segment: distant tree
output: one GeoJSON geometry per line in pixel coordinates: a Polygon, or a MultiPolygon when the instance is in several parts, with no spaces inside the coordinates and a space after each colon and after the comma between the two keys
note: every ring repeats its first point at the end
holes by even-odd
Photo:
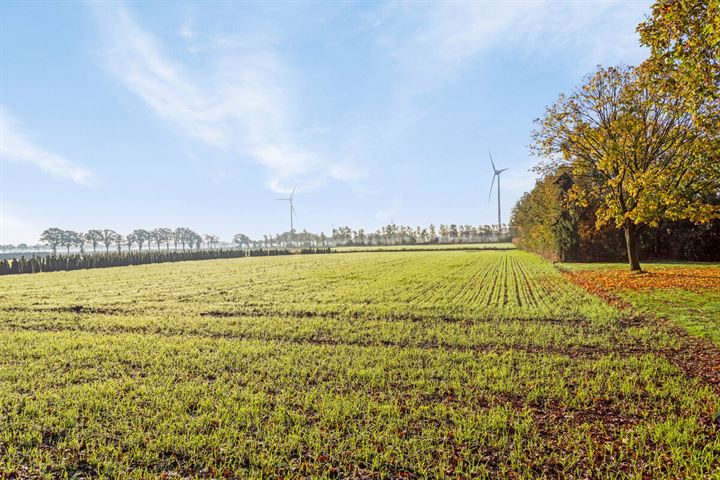
{"type": "Polygon", "coordinates": [[[153,242],[155,242],[158,250],[160,249],[160,244],[158,236],[158,232],[159,233],[157,229],[147,230],[147,236],[148,250],[151,250],[153,242]]]}
{"type": "Polygon", "coordinates": [[[76,243],[75,245],[79,248],[81,256],[82,255],[84,255],[84,248],[86,241],[85,234],[81,232],[78,232],[77,235],[76,239],[76,243]]]}
{"type": "Polygon", "coordinates": [[[105,229],[101,231],[101,241],[103,245],[104,245],[106,249],[106,253],[109,253],[109,248],[111,244],[115,243],[118,235],[114,230],[109,229],[105,229]]]}
{"type": "Polygon", "coordinates": [[[448,232],[450,239],[454,242],[458,237],[458,229],[456,224],[451,224],[448,232]]]}
{"type": "Polygon", "coordinates": [[[165,244],[167,250],[169,250],[169,245],[173,238],[173,233],[172,229],[168,228],[156,228],[156,234],[159,241],[165,244]]]}
{"type": "Polygon", "coordinates": [[[70,248],[80,244],[83,240],[79,233],[74,231],[68,230],[63,230],[61,235],[61,239],[60,244],[66,248],[66,252],[69,254],[70,248]]]}
{"type": "Polygon", "coordinates": [[[142,229],[136,229],[131,232],[132,237],[134,241],[138,246],[139,251],[142,251],[143,246],[146,241],[149,242],[149,231],[142,229]]]}
{"type": "Polygon", "coordinates": [[[250,246],[251,241],[249,237],[243,234],[235,234],[233,237],[233,243],[241,247],[246,247],[250,246]]]}
{"type": "Polygon", "coordinates": [[[660,221],[686,219],[700,224],[720,216],[720,207],[705,203],[705,194],[720,191],[720,142],[718,132],[704,133],[698,130],[680,98],[647,88],[642,71],[627,67],[615,68],[601,68],[570,96],[563,95],[547,111],[533,133],[533,152],[544,160],[537,170],[551,172],[566,167],[577,181],[573,186],[570,197],[582,205],[592,201],[598,201],[597,227],[610,223],[624,230],[630,270],[640,271],[637,237],[646,226],[657,226],[660,221]]]}
{"type": "Polygon", "coordinates": [[[447,225],[443,224],[441,224],[439,228],[439,237],[440,241],[446,241],[448,237],[448,230],[449,232],[447,225]]]}
{"type": "Polygon", "coordinates": [[[183,251],[185,250],[185,246],[187,245],[191,247],[198,243],[198,238],[200,239],[200,243],[202,242],[202,238],[196,233],[190,229],[186,227],[178,227],[173,233],[173,240],[175,243],[177,250],[177,243],[181,244],[183,251]]]}
{"type": "Polygon", "coordinates": [[[210,234],[206,234],[205,237],[206,244],[211,248],[215,248],[219,242],[220,240],[218,236],[210,234]]]}
{"type": "Polygon", "coordinates": [[[50,245],[54,254],[56,254],[57,246],[60,245],[63,240],[64,234],[64,230],[57,228],[51,228],[44,230],[41,235],[39,241],[50,245]]]}
{"type": "Polygon", "coordinates": [[[125,244],[127,245],[128,251],[129,253],[132,249],[132,246],[137,243],[137,240],[135,235],[134,232],[130,232],[132,233],[127,234],[125,238],[125,244]]]}
{"type": "MultiPolygon", "coordinates": [[[[179,228],[174,229],[172,233],[172,240],[174,244],[174,249],[177,250],[178,248],[178,244],[179,244],[183,243],[185,233],[183,228],[177,227],[179,228]]],[[[183,245],[183,250],[184,248],[184,244],[183,245]]]]}
{"type": "Polygon", "coordinates": [[[98,230],[89,230],[85,235],[85,240],[93,246],[93,252],[95,253],[98,244],[102,242],[103,236],[102,231],[98,230]]]}
{"type": "Polygon", "coordinates": [[[118,254],[119,253],[121,253],[121,248],[125,240],[122,234],[115,233],[114,237],[113,235],[112,243],[116,244],[118,254]]]}

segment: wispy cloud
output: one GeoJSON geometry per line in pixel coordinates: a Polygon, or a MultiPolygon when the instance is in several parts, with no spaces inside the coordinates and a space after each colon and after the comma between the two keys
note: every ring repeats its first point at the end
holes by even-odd
{"type": "Polygon", "coordinates": [[[330,179],[347,180],[358,176],[354,169],[331,162],[298,140],[295,129],[293,86],[288,82],[298,74],[289,69],[271,45],[249,47],[242,42],[235,43],[230,39],[215,39],[216,50],[207,54],[207,67],[199,71],[169,57],[156,37],[141,27],[128,10],[121,5],[97,5],[96,10],[107,41],[106,60],[109,70],[127,87],[138,96],[160,117],[174,124],[187,134],[210,145],[233,151],[266,167],[269,173],[266,186],[274,191],[287,191],[297,183],[300,189],[314,188],[330,179]]]}
{"type": "Polygon", "coordinates": [[[68,179],[77,184],[84,185],[89,185],[93,176],[91,171],[74,163],[35,144],[22,130],[17,120],[11,116],[4,107],[0,105],[0,161],[11,161],[27,163],[56,178],[68,179]]]}
{"type": "Polygon", "coordinates": [[[574,56],[581,73],[585,73],[599,63],[633,63],[642,59],[644,52],[639,46],[634,28],[648,9],[649,1],[630,2],[617,0],[571,2],[536,1],[473,2],[432,2],[422,5],[417,2],[399,2],[383,6],[369,23],[377,31],[379,43],[394,60],[401,79],[402,91],[409,95],[429,92],[452,80],[475,62],[479,56],[491,50],[516,48],[526,55],[554,56],[559,49],[574,56]]]}

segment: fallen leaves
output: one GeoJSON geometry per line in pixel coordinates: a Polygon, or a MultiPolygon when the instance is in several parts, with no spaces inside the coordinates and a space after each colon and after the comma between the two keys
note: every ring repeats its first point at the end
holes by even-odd
{"type": "Polygon", "coordinates": [[[711,290],[720,291],[720,267],[672,267],[650,267],[642,274],[634,273],[627,270],[607,269],[587,270],[568,273],[572,279],[583,286],[594,291],[603,290],[611,292],[616,291],[639,291],[657,289],[672,289],[677,288],[700,292],[711,290]]]}

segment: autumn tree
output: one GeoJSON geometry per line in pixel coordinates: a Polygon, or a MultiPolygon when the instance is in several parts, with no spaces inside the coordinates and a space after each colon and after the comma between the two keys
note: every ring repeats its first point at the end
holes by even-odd
{"type": "Polygon", "coordinates": [[[545,160],[537,169],[551,172],[565,166],[573,176],[581,180],[573,188],[571,197],[581,204],[592,200],[598,202],[597,227],[609,223],[624,229],[630,270],[640,271],[637,243],[638,234],[647,226],[657,226],[663,219],[687,219],[697,223],[706,222],[720,214],[718,207],[705,203],[706,193],[718,191],[719,183],[717,133],[703,132],[697,128],[682,98],[648,87],[641,70],[628,67],[601,68],[569,96],[561,95],[557,102],[547,109],[544,117],[536,121],[531,150],[545,160]]]}
{"type": "Polygon", "coordinates": [[[638,26],[641,43],[650,48],[651,54],[642,66],[651,74],[652,81],[651,85],[671,94],[684,98],[687,106],[700,127],[711,131],[720,129],[720,0],[659,0],[653,5],[651,15],[638,26]]]}

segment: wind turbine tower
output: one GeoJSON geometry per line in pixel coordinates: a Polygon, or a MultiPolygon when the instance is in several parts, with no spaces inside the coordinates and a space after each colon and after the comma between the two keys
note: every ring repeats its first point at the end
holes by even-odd
{"type": "Polygon", "coordinates": [[[292,243],[294,231],[294,225],[293,218],[296,214],[293,204],[293,199],[296,188],[296,185],[288,198],[279,198],[276,200],[283,201],[289,201],[290,219],[290,242],[292,243]]]}
{"type": "Polygon", "coordinates": [[[491,153],[489,152],[490,159],[494,174],[490,189],[489,196],[488,200],[490,200],[492,193],[493,185],[494,187],[495,178],[497,178],[497,187],[498,209],[498,233],[502,233],[501,212],[501,205],[500,182],[500,174],[509,169],[507,168],[498,170],[495,166],[492,157],[491,153]]]}

